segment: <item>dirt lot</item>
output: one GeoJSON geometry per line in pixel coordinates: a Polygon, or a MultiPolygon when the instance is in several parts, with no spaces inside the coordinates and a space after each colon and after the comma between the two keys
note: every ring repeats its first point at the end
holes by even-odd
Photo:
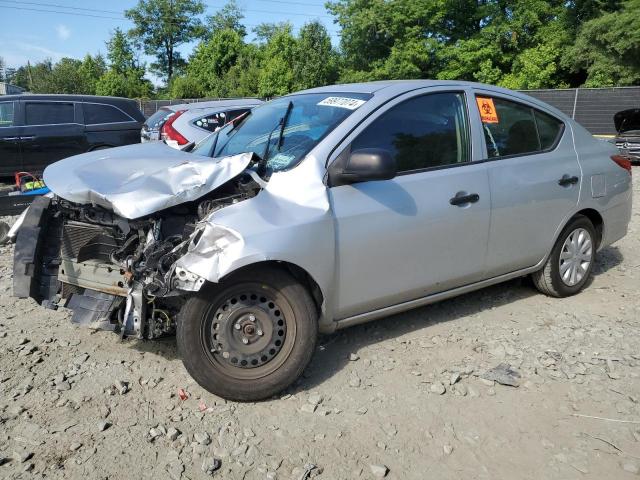
{"type": "MultiPolygon", "coordinates": [[[[31,301],[11,298],[12,247],[2,247],[0,254],[0,478],[207,478],[214,469],[214,477],[228,479],[306,479],[305,466],[314,466],[309,475],[332,480],[366,478],[414,479],[499,479],[638,478],[640,467],[640,207],[636,209],[628,237],[600,252],[593,280],[584,293],[561,301],[537,294],[526,281],[515,281],[325,337],[302,381],[277,399],[254,404],[227,403],[196,386],[182,366],[172,338],[159,342],[120,341],[115,334],[82,329],[70,324],[68,312],[44,310],[31,301]],[[506,362],[521,374],[518,388],[481,379],[489,369],[506,362]],[[182,401],[178,389],[184,389],[189,397],[182,401]]],[[[640,188],[640,170],[635,172],[636,199],[640,188]]]]}

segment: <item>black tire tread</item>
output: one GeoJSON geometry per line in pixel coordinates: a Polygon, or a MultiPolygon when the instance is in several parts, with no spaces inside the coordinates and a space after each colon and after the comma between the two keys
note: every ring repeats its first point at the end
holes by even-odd
{"type": "MultiPolygon", "coordinates": [[[[561,284],[559,273],[556,272],[557,256],[568,234],[579,226],[589,229],[591,233],[595,259],[595,251],[597,243],[596,231],[592,223],[586,216],[580,215],[575,215],[567,224],[558,237],[551,252],[544,265],[541,269],[531,274],[532,280],[537,290],[546,295],[552,297],[561,298],[573,295],[577,293],[583,289],[590,275],[591,271],[587,272],[585,279],[578,287],[568,287],[561,284]]],[[[591,266],[593,266],[593,260],[591,266]]]]}
{"type": "Polygon", "coordinates": [[[293,278],[286,270],[272,267],[260,266],[243,270],[219,284],[209,284],[200,294],[189,299],[181,311],[176,333],[178,349],[183,361],[184,366],[197,383],[210,392],[230,400],[243,401],[255,401],[271,397],[283,390],[300,377],[310,361],[314,351],[317,339],[317,319],[318,315],[316,305],[307,289],[293,278]],[[298,334],[297,342],[302,341],[304,349],[296,351],[295,345],[290,357],[279,369],[265,377],[249,381],[238,380],[218,381],[212,379],[211,364],[203,358],[204,353],[192,344],[197,335],[204,310],[213,296],[218,294],[227,286],[245,281],[250,282],[259,282],[280,290],[294,309],[300,311],[303,323],[297,322],[298,334]]]}

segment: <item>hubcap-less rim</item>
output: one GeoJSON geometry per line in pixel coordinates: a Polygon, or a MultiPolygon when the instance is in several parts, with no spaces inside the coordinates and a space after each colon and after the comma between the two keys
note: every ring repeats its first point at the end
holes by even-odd
{"type": "Polygon", "coordinates": [[[282,365],[291,352],[296,331],[293,312],[288,302],[275,291],[264,287],[256,288],[246,285],[229,291],[223,300],[211,306],[206,315],[202,333],[203,347],[209,359],[219,371],[237,379],[255,379],[270,374],[282,365]]]}
{"type": "Polygon", "coordinates": [[[563,244],[559,259],[559,266],[560,276],[563,282],[568,286],[574,286],[581,282],[589,270],[592,261],[593,253],[593,245],[590,233],[585,228],[578,228],[570,233],[563,244]]]}

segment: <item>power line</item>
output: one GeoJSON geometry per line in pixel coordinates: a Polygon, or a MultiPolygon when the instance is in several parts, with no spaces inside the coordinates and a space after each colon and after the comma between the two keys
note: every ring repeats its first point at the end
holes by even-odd
{"type": "MultiPolygon", "coordinates": [[[[92,14],[88,13],[83,13],[46,9],[42,9],[26,7],[21,7],[5,5],[0,5],[0,8],[17,10],[22,11],[28,11],[66,15],[104,19],[109,19],[123,21],[130,21],[129,19],[123,16],[119,17],[92,14]]],[[[257,27],[262,26],[259,24],[241,23],[247,27],[257,27]]],[[[328,32],[334,34],[339,35],[339,32],[327,29],[328,32]]],[[[6,2],[10,0],[0,0],[0,2],[6,2]]],[[[173,23],[172,21],[167,23],[173,23]]]]}
{"type": "MultiPolygon", "coordinates": [[[[67,9],[80,10],[88,12],[101,13],[110,13],[120,15],[122,16],[122,12],[111,10],[106,10],[68,6],[57,4],[48,3],[11,0],[0,0],[4,3],[10,3],[18,5],[27,5],[41,7],[49,7],[67,9]]],[[[313,18],[334,18],[329,15],[292,12],[287,12],[287,15],[303,16],[313,18]]],[[[281,14],[281,12],[271,10],[253,9],[243,9],[241,10],[253,13],[272,14],[281,14]]],[[[280,3],[288,4],[305,5],[300,2],[291,2],[283,0],[262,0],[280,3]]],[[[51,13],[64,13],[62,12],[48,12],[51,13]]],[[[26,6],[21,8],[27,10],[26,6]]],[[[34,9],[33,11],[38,11],[34,9]]]]}
{"type": "MultiPolygon", "coordinates": [[[[68,12],[51,10],[31,8],[25,7],[19,7],[0,5],[0,8],[29,11],[49,13],[60,14],[72,15],[77,16],[99,18],[121,20],[121,21],[126,20],[124,17],[114,17],[84,13],[68,12]]],[[[6,0],[0,0],[1,2],[6,0]]]]}
{"type": "Polygon", "coordinates": [[[9,3],[21,5],[29,5],[47,7],[61,8],[66,9],[79,10],[91,12],[110,13],[121,15],[122,13],[121,11],[107,10],[96,9],[71,6],[67,6],[58,4],[42,3],[31,2],[27,1],[5,0],[0,0],[4,3],[9,3]]]}

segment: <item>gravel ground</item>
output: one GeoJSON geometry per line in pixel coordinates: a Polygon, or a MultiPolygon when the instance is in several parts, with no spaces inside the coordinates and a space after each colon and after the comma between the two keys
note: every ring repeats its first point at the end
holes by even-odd
{"type": "MultiPolygon", "coordinates": [[[[279,398],[254,404],[229,403],[202,390],[190,379],[177,356],[174,338],[156,342],[122,341],[113,333],[84,330],[70,324],[68,312],[43,310],[32,301],[11,298],[12,247],[0,247],[0,478],[148,478],[301,479],[319,476],[330,480],[368,478],[411,479],[499,479],[638,478],[640,467],[640,308],[637,292],[640,288],[640,207],[635,210],[628,237],[599,253],[593,280],[584,293],[568,299],[552,299],[536,293],[527,280],[515,281],[324,337],[304,378],[279,398]],[[516,373],[504,372],[489,372],[500,364],[508,364],[516,373]],[[485,378],[497,378],[509,386],[485,378]]],[[[637,171],[634,182],[637,198],[640,182],[637,171]]]]}

